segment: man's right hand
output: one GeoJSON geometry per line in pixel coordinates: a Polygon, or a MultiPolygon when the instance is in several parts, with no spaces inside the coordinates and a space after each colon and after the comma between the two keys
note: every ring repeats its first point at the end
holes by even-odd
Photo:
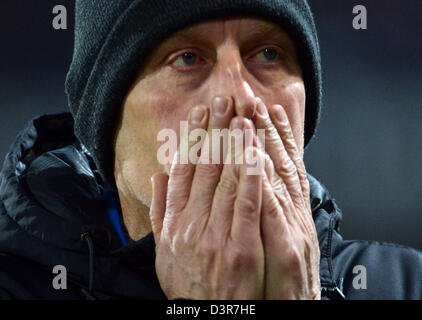
{"type": "MultiPolygon", "coordinates": [[[[153,185],[153,196],[150,214],[153,232],[156,243],[156,272],[162,288],[168,299],[180,298],[201,299],[264,299],[264,253],[260,230],[260,217],[262,197],[262,183],[263,175],[248,175],[246,161],[239,165],[233,164],[223,164],[223,159],[217,164],[212,164],[211,152],[205,153],[201,157],[208,156],[210,164],[180,164],[176,154],[171,168],[169,177],[164,174],[155,174],[152,179],[153,185]]],[[[240,117],[233,118],[233,102],[229,98],[227,108],[220,113],[213,103],[209,116],[206,106],[198,106],[191,111],[189,117],[189,131],[199,128],[207,129],[210,137],[212,129],[243,129],[244,121],[250,121],[240,117]]],[[[254,157],[263,155],[257,152],[254,157]]]]}

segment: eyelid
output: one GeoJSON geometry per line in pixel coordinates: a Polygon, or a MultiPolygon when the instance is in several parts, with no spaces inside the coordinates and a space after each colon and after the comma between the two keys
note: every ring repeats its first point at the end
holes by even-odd
{"type": "MultiPolygon", "coordinates": [[[[250,58],[255,56],[260,53],[266,49],[275,49],[279,55],[280,60],[285,56],[285,52],[277,45],[273,44],[264,44],[266,45],[262,45],[253,50],[253,54],[252,52],[246,59],[247,60],[250,58]]],[[[276,63],[279,61],[276,61],[272,62],[268,62],[264,64],[267,64],[276,63]]]]}
{"type": "MultiPolygon", "coordinates": [[[[184,48],[186,49],[181,49],[169,55],[165,60],[167,61],[166,64],[171,66],[180,70],[190,70],[198,67],[198,63],[192,66],[184,67],[179,67],[173,65],[175,61],[185,53],[192,53],[198,56],[199,61],[208,61],[203,58],[201,53],[199,49],[195,48],[184,48]]],[[[261,52],[266,49],[275,49],[279,55],[279,60],[272,62],[254,62],[254,63],[267,65],[280,63],[285,54],[284,50],[279,47],[278,45],[274,44],[265,44],[259,46],[254,49],[252,53],[245,58],[245,60],[248,60],[261,52]]]]}
{"type": "MultiPolygon", "coordinates": [[[[198,59],[203,61],[207,61],[205,59],[200,56],[202,56],[198,49],[192,48],[185,48],[187,49],[179,50],[175,53],[170,55],[168,59],[165,59],[168,61],[167,64],[172,65],[176,59],[177,59],[182,56],[186,53],[193,53],[198,56],[198,59]]],[[[185,69],[190,68],[188,67],[184,68],[182,69],[185,69]]]]}

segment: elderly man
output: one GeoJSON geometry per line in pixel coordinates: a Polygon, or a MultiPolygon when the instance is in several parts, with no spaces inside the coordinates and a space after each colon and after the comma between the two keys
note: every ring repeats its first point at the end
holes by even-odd
{"type": "Polygon", "coordinates": [[[392,244],[362,241],[344,241],[338,232],[342,213],[324,186],[306,172],[302,154],[315,132],[321,101],[321,72],[318,42],[311,11],[305,0],[143,1],[81,1],[76,3],[75,50],[66,85],[71,113],[43,116],[33,120],[17,139],[7,157],[1,174],[0,239],[0,295],[5,298],[80,299],[138,298],[147,299],[422,299],[422,254],[416,250],[392,244]],[[174,152],[169,151],[170,162],[164,163],[158,159],[162,142],[159,138],[164,129],[179,133],[184,120],[188,123],[183,134],[178,135],[174,152]],[[241,135],[240,162],[226,161],[226,156],[233,155],[230,143],[235,129],[241,135]],[[180,161],[186,153],[198,155],[198,161],[180,161]],[[197,144],[189,137],[195,132],[205,132],[197,144]],[[214,136],[213,132],[230,128],[230,136],[214,136]],[[247,169],[256,169],[252,175],[247,169]]]}

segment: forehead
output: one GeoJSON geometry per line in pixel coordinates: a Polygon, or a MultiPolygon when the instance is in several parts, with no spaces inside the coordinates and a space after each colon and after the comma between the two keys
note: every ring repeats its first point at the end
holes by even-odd
{"type": "Polygon", "coordinates": [[[267,37],[271,37],[288,42],[292,42],[289,37],[282,27],[272,22],[260,18],[248,17],[230,17],[222,19],[215,19],[205,21],[191,25],[175,32],[165,39],[156,47],[156,51],[166,49],[178,42],[189,41],[193,41],[205,44],[211,44],[212,40],[221,39],[228,33],[232,34],[233,36],[241,41],[258,40],[267,37]]]}
{"type": "Polygon", "coordinates": [[[222,19],[217,19],[209,20],[194,24],[178,31],[172,34],[169,38],[195,36],[199,35],[205,38],[210,35],[210,31],[217,29],[227,31],[232,30],[237,36],[246,35],[251,33],[264,35],[268,33],[276,33],[285,35],[284,30],[278,25],[266,20],[260,18],[246,17],[229,17],[222,19]]]}

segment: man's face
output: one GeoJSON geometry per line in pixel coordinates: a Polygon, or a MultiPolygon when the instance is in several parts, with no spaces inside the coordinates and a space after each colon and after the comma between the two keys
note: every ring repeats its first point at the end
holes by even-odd
{"type": "Polygon", "coordinates": [[[157,134],[162,129],[172,129],[179,135],[180,121],[186,120],[190,109],[199,104],[205,105],[209,108],[215,96],[233,97],[236,114],[249,117],[254,113],[255,97],[260,97],[267,106],[278,104],[283,106],[288,116],[298,148],[303,153],[304,116],[305,112],[305,89],[294,43],[280,27],[264,20],[252,18],[232,18],[206,21],[186,28],[172,35],[155,48],[146,61],[137,80],[130,89],[124,101],[121,121],[117,131],[115,146],[115,175],[118,189],[124,189],[146,205],[151,202],[151,188],[150,177],[157,172],[169,172],[169,165],[161,165],[157,159],[157,152],[162,142],[157,142],[157,134]]]}

